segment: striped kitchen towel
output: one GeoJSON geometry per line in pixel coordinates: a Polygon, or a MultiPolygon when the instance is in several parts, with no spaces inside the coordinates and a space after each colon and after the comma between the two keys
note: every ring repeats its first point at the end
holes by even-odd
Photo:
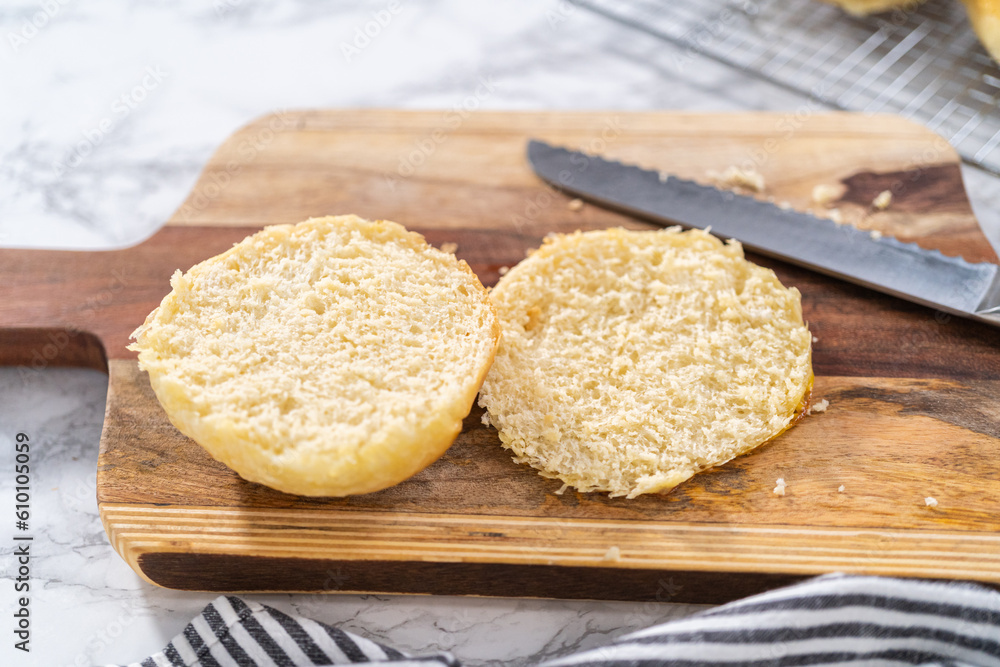
{"type": "Polygon", "coordinates": [[[234,596],[220,596],[211,603],[178,635],[160,652],[127,667],[281,667],[316,666],[376,662],[386,667],[426,667],[435,663],[452,667],[459,667],[459,663],[449,654],[441,653],[414,659],[404,653],[326,624],[301,617],[293,617],[276,609],[234,596]]]}
{"type": "MultiPolygon", "coordinates": [[[[789,667],[807,665],[867,666],[930,665],[965,667],[1000,667],[1000,593],[975,585],[856,576],[830,575],[739,601],[685,618],[629,634],[609,645],[545,662],[538,667],[789,667]]],[[[375,661],[386,667],[435,664],[459,666],[451,655],[442,653],[416,658],[316,621],[290,616],[277,610],[230,596],[221,596],[215,601],[161,652],[129,667],[177,666],[194,667],[231,667],[328,665],[375,661]]]]}
{"type": "Polygon", "coordinates": [[[758,595],[685,618],[626,635],[610,645],[544,663],[544,667],[708,666],[745,667],[788,667],[805,665],[870,666],[926,665],[1000,667],[1000,593],[974,585],[858,576],[828,575],[786,588],[758,595]]]}

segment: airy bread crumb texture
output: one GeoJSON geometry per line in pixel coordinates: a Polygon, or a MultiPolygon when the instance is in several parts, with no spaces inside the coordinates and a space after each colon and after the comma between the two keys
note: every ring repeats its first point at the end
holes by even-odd
{"type": "Polygon", "coordinates": [[[494,355],[500,328],[486,291],[465,263],[428,245],[421,236],[391,222],[339,216],[265,228],[223,253],[171,278],[172,290],[133,335],[141,369],[148,371],[153,389],[174,425],[243,477],[289,493],[319,496],[338,496],[376,491],[406,479],[440,457],[458,434],[494,355]]]}
{"type": "Polygon", "coordinates": [[[668,490],[700,471],[725,462],[768,441],[790,426],[800,413],[811,385],[811,336],[802,319],[799,291],[783,287],[772,271],[745,261],[740,243],[724,243],[704,231],[671,229],[644,232],[615,229],[552,237],[501,279],[491,295],[501,320],[503,339],[479,397],[504,445],[522,462],[581,491],[603,491],[629,497],[668,490]]]}

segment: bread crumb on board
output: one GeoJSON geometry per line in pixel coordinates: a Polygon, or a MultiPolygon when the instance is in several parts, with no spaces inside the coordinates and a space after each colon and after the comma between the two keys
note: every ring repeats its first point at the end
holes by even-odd
{"type": "Polygon", "coordinates": [[[778,478],[776,481],[776,485],[773,491],[774,494],[780,496],[785,496],[785,490],[786,484],[784,478],[778,478]]]}
{"type": "Polygon", "coordinates": [[[498,272],[500,276],[506,275],[509,271],[510,267],[506,266],[503,266],[499,267],[498,272]]]}
{"type": "Polygon", "coordinates": [[[567,204],[567,208],[572,211],[580,211],[584,207],[584,203],[582,199],[577,198],[570,200],[567,204]]]}
{"type": "Polygon", "coordinates": [[[603,560],[608,561],[617,562],[621,560],[621,554],[619,546],[610,546],[606,551],[603,556],[603,560]]]}
{"type": "Polygon", "coordinates": [[[824,413],[828,409],[829,405],[829,401],[826,399],[821,399],[810,405],[807,410],[807,414],[818,413],[824,413]]]}
{"type": "Polygon", "coordinates": [[[441,251],[446,253],[453,254],[457,251],[458,247],[457,243],[451,242],[444,242],[440,247],[441,251]]]}
{"type": "Polygon", "coordinates": [[[765,179],[760,173],[752,169],[743,169],[733,166],[729,166],[724,172],[720,173],[713,171],[707,173],[708,177],[721,187],[733,189],[740,189],[740,188],[759,193],[764,191],[766,187],[765,179]]]}
{"type": "Polygon", "coordinates": [[[938,502],[935,498],[931,497],[924,497],[925,506],[930,507],[938,507],[938,502]]]}
{"type": "Polygon", "coordinates": [[[817,204],[824,207],[828,207],[834,202],[840,198],[842,188],[837,186],[826,184],[815,185],[812,191],[812,201],[817,204]]]}
{"type": "Polygon", "coordinates": [[[840,493],[844,493],[846,489],[845,485],[840,485],[837,490],[840,493]]]}
{"type": "Polygon", "coordinates": [[[892,192],[888,190],[884,190],[877,195],[872,202],[872,207],[878,210],[885,210],[891,205],[893,198],[892,192]]]}
{"type": "Polygon", "coordinates": [[[812,336],[812,341],[814,344],[819,342],[819,338],[815,336],[812,336]]]}

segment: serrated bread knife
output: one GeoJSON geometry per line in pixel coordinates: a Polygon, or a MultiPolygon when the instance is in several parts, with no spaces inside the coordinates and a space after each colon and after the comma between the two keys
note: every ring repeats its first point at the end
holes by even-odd
{"type": "Polygon", "coordinates": [[[536,174],[557,188],[604,206],[661,224],[705,228],[722,238],[733,238],[754,251],[945,312],[1000,327],[1000,267],[990,263],[973,263],[888,237],[876,238],[869,232],[742,195],[652,171],[532,140],[528,146],[528,158],[536,174]]]}

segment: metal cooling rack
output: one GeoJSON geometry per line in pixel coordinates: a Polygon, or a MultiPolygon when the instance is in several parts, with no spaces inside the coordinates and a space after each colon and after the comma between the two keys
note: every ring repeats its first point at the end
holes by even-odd
{"type": "Polygon", "coordinates": [[[979,44],[958,1],[933,0],[908,11],[899,10],[867,18],[854,18],[837,8],[814,0],[569,0],[575,4],[672,43],[684,50],[678,62],[697,55],[704,55],[834,107],[851,111],[896,113],[919,122],[947,138],[965,160],[1000,176],[1000,69],[979,44]]]}

